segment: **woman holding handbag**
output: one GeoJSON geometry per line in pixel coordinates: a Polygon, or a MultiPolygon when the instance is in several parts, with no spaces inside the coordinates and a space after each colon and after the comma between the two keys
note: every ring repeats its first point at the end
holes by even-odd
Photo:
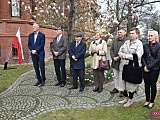
{"type": "Polygon", "coordinates": [[[129,63],[129,60],[133,60],[133,54],[136,54],[138,58],[138,62],[140,66],[141,60],[141,58],[143,54],[143,46],[142,42],[138,39],[138,37],[140,33],[139,29],[134,27],[130,29],[130,33],[129,37],[130,39],[125,41],[125,43],[121,46],[119,51],[118,54],[121,59],[119,67],[120,71],[119,74],[120,74],[119,78],[120,76],[119,83],[119,91],[122,91],[124,96],[124,99],[121,101],[119,101],[120,104],[124,104],[124,107],[128,107],[133,104],[133,99],[132,101],[133,96],[136,91],[138,87],[138,84],[134,84],[129,82],[124,81],[122,78],[123,67],[124,65],[129,63]]]}
{"type": "Polygon", "coordinates": [[[95,92],[99,93],[103,91],[103,87],[104,75],[104,70],[100,70],[99,67],[99,62],[100,60],[104,60],[104,61],[108,58],[106,57],[107,51],[107,45],[106,41],[101,39],[101,35],[98,31],[95,36],[95,40],[91,42],[89,49],[89,55],[91,55],[92,56],[91,67],[93,70],[93,76],[95,84],[95,89],[92,91],[95,92]]]}
{"type": "Polygon", "coordinates": [[[142,62],[144,70],[143,76],[145,85],[145,89],[146,101],[144,105],[142,106],[144,107],[148,107],[146,108],[150,109],[154,106],[154,102],[156,95],[157,91],[157,87],[156,84],[158,79],[160,67],[159,64],[160,66],[160,44],[156,41],[160,41],[158,39],[158,32],[156,31],[149,31],[148,40],[148,44],[145,44],[144,47],[144,53],[142,57],[142,62]]]}

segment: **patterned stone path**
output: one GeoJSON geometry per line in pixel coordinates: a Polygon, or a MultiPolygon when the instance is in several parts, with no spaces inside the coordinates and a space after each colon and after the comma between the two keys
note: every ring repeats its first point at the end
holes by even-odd
{"type": "MultiPolygon", "coordinates": [[[[79,89],[73,90],[69,90],[67,89],[71,86],[59,87],[53,85],[56,83],[56,78],[53,66],[49,66],[51,67],[46,67],[46,85],[43,87],[37,87],[32,85],[34,85],[36,81],[34,69],[20,76],[16,82],[4,92],[0,94],[0,120],[28,120],[34,117],[39,114],[47,112],[52,110],[70,108],[84,108],[100,106],[110,106],[117,105],[119,100],[123,98],[118,98],[118,94],[112,95],[111,95],[109,91],[114,88],[113,87],[113,82],[108,84],[104,84],[104,91],[100,93],[96,93],[92,92],[93,88],[94,87],[86,87],[84,91],[85,92],[79,93],[79,89]]],[[[135,94],[134,100],[137,100],[144,99],[144,91],[143,84],[140,86],[137,94],[135,94]]]]}

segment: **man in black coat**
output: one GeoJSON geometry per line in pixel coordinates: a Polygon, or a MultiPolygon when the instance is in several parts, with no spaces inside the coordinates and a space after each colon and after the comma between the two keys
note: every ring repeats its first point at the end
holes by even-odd
{"type": "Polygon", "coordinates": [[[83,92],[84,90],[85,85],[84,81],[85,71],[85,59],[86,47],[86,43],[83,41],[82,36],[82,32],[79,32],[75,34],[75,41],[72,42],[69,49],[70,65],[73,70],[73,86],[70,88],[68,89],[77,89],[78,87],[78,76],[79,78],[80,84],[80,88],[79,92],[83,92]]]}

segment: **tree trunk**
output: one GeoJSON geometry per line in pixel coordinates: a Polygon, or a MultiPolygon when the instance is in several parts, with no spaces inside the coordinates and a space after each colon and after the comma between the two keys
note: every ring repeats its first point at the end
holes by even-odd
{"type": "Polygon", "coordinates": [[[71,5],[70,9],[69,18],[69,24],[68,35],[68,39],[69,41],[68,44],[69,42],[68,47],[72,41],[72,29],[73,21],[74,7],[74,0],[70,0],[71,5]]]}
{"type": "MultiPolygon", "coordinates": [[[[68,36],[68,47],[70,47],[70,43],[72,42],[72,35],[73,37],[72,32],[73,19],[74,9],[74,0],[70,0],[71,5],[70,9],[69,18],[69,23],[68,36]]],[[[70,68],[70,76],[72,76],[73,71],[71,67],[70,68]]]]}

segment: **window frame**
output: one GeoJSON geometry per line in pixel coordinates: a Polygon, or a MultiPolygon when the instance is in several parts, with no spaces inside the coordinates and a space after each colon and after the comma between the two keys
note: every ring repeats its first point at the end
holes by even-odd
{"type": "Polygon", "coordinates": [[[11,5],[10,3],[11,7],[11,17],[21,17],[21,8],[20,3],[21,5],[21,0],[10,0],[11,5]],[[16,6],[13,6],[14,3],[16,6]]]}
{"type": "Polygon", "coordinates": [[[17,48],[12,47],[12,53],[13,59],[18,59],[18,52],[17,48]]]}

